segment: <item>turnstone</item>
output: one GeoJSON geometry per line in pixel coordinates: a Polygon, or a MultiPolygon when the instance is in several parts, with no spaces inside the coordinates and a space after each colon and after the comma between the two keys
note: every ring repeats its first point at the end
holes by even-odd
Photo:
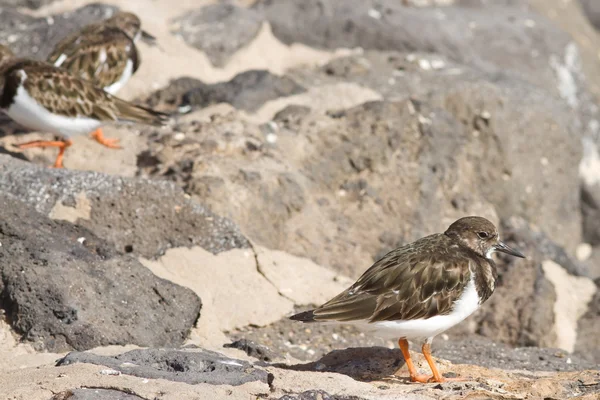
{"type": "MultiPolygon", "coordinates": [[[[119,12],[112,17],[86,26],[80,30],[68,36],[55,46],[47,61],[55,66],[60,67],[68,71],[74,76],[91,81],[97,86],[114,95],[123,87],[139,67],[141,59],[135,44],[140,37],[153,43],[156,38],[141,29],[141,21],[135,14],[128,12],[119,12]]],[[[91,135],[95,140],[104,145],[111,148],[120,148],[117,144],[118,140],[104,138],[102,130],[98,129],[91,135]]]]}
{"type": "Polygon", "coordinates": [[[486,218],[471,216],[456,220],[444,233],[431,235],[391,251],[373,265],[349,288],[318,308],[294,315],[290,319],[305,322],[332,322],[353,324],[378,336],[397,339],[413,382],[443,382],[445,378],[438,371],[431,354],[430,345],[434,337],[462,321],[474,312],[494,292],[497,275],[496,266],[490,255],[495,252],[502,252],[518,257],[525,258],[523,254],[500,241],[496,227],[486,218]],[[433,373],[432,377],[418,374],[410,357],[408,340],[417,340],[422,342],[422,351],[433,373]]]}
{"type": "Polygon", "coordinates": [[[141,29],[141,21],[135,14],[128,12],[119,12],[109,19],[88,25],[59,42],[49,56],[47,61],[57,67],[62,67],[75,76],[91,81],[111,94],[116,94],[138,69],[141,60],[135,44],[140,37],[152,41],[156,39],[141,29]]]}
{"type": "Polygon", "coordinates": [[[9,48],[0,45],[0,108],[16,122],[32,130],[52,133],[63,136],[65,140],[47,141],[36,141],[23,144],[19,148],[44,147],[58,147],[60,151],[53,166],[61,168],[65,149],[72,144],[69,137],[94,131],[104,124],[114,122],[129,122],[156,125],[162,125],[168,121],[167,115],[139,106],[134,105],[111,95],[89,81],[72,76],[66,71],[45,62],[15,58],[9,48]]]}

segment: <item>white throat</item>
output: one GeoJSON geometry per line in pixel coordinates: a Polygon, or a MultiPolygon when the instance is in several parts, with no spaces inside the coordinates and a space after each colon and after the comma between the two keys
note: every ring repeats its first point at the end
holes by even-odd
{"type": "Polygon", "coordinates": [[[492,254],[498,250],[494,247],[492,247],[486,252],[485,257],[490,260],[492,259],[492,254]]]}

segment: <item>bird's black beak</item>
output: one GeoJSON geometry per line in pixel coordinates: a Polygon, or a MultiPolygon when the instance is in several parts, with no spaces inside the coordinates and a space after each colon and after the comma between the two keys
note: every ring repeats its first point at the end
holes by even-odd
{"type": "Polygon", "coordinates": [[[497,251],[501,252],[517,257],[521,258],[525,258],[525,254],[524,256],[521,252],[508,246],[502,242],[499,241],[494,247],[497,251]]]}
{"type": "Polygon", "coordinates": [[[143,30],[141,32],[141,39],[146,43],[150,45],[152,45],[156,43],[156,39],[154,36],[143,30]]]}

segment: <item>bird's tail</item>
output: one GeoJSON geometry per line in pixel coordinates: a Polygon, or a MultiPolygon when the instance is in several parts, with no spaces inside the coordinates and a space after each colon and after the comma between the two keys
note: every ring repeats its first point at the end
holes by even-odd
{"type": "Polygon", "coordinates": [[[307,310],[309,311],[302,312],[294,315],[289,318],[292,320],[304,322],[315,322],[315,319],[314,310],[307,310]]]}
{"type": "Polygon", "coordinates": [[[118,110],[120,120],[138,123],[161,126],[166,124],[169,120],[169,116],[167,114],[160,112],[141,106],[136,105],[114,97],[114,100],[118,110]]]}

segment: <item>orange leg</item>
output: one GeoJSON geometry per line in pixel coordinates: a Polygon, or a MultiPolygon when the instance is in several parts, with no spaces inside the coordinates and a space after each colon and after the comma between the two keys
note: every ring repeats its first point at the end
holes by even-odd
{"type": "Polygon", "coordinates": [[[66,148],[70,147],[72,144],[72,140],[56,141],[39,141],[34,141],[25,143],[17,146],[21,149],[24,149],[38,147],[43,147],[41,148],[50,147],[59,147],[59,152],[55,161],[54,168],[63,168],[63,159],[66,148]]]}
{"type": "Polygon", "coordinates": [[[117,144],[119,141],[119,139],[113,138],[106,138],[103,136],[103,132],[101,128],[97,128],[91,135],[92,139],[93,138],[99,143],[109,148],[116,149],[122,148],[121,147],[121,146],[117,144]]]}
{"type": "MultiPolygon", "coordinates": [[[[412,361],[409,351],[409,345],[407,339],[400,339],[398,343],[404,357],[407,367],[409,371],[410,379],[412,382],[416,382],[425,383],[429,382],[430,377],[426,375],[421,375],[417,374],[417,371],[412,361]]],[[[398,375],[398,371],[394,374],[398,375]]]]}
{"type": "Polygon", "coordinates": [[[425,342],[422,346],[422,352],[425,358],[428,363],[433,374],[429,381],[432,382],[444,382],[445,378],[440,374],[433,359],[431,355],[431,349],[429,343],[425,342]]]}

